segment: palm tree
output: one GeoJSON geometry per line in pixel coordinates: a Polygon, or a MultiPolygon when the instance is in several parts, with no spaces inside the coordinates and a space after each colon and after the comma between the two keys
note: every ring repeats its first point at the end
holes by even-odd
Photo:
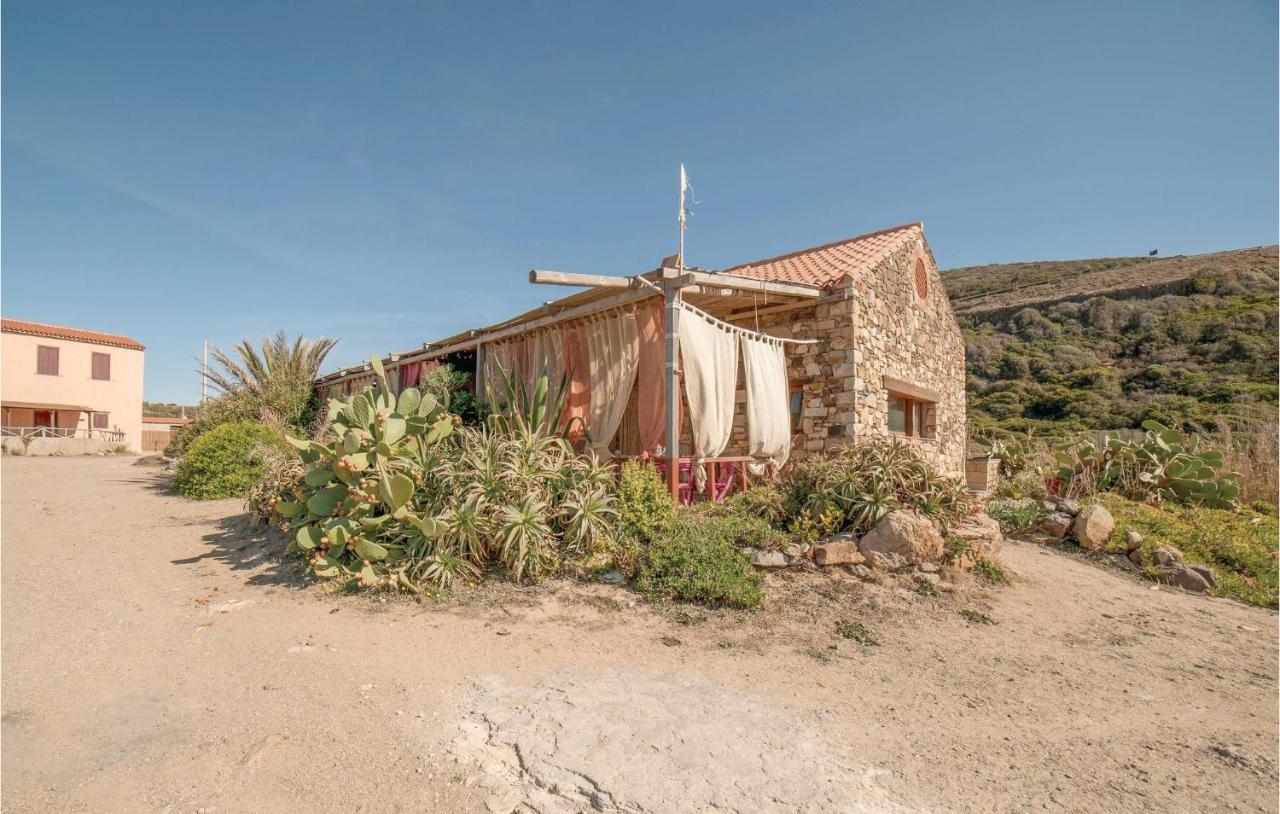
{"type": "Polygon", "coordinates": [[[215,346],[209,348],[214,361],[224,370],[207,369],[202,374],[223,394],[244,393],[259,396],[286,382],[291,384],[310,383],[315,377],[321,365],[338,340],[327,338],[308,339],[300,335],[291,344],[283,330],[270,337],[263,337],[260,351],[246,338],[232,348],[233,353],[228,353],[215,346]]]}

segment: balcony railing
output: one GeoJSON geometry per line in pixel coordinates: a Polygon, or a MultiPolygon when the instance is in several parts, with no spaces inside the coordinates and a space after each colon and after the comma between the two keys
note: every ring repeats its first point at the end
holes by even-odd
{"type": "Polygon", "coordinates": [[[26,439],[41,438],[67,439],[74,438],[89,438],[119,443],[124,441],[124,431],[84,428],[30,427],[0,427],[0,437],[13,437],[26,439]]]}

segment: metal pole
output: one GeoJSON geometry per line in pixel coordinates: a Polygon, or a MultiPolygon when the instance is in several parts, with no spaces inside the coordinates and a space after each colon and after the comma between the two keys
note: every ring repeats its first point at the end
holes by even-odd
{"type": "Polygon", "coordinates": [[[687,178],[685,169],[683,163],[680,166],[680,187],[678,216],[679,232],[679,239],[676,266],[680,269],[684,269],[684,244],[686,217],[685,200],[685,190],[687,186],[687,178]]]}
{"type": "Polygon", "coordinates": [[[679,480],[680,406],[678,385],[679,351],[679,335],[678,330],[680,289],[668,283],[664,283],[663,290],[665,305],[665,340],[666,442],[668,486],[674,502],[679,493],[679,480]]]}

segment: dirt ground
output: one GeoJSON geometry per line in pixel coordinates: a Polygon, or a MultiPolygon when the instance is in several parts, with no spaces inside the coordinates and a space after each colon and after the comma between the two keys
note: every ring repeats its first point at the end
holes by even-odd
{"type": "Polygon", "coordinates": [[[972,585],[935,597],[825,574],[770,575],[766,611],[735,613],[649,605],[623,588],[559,581],[534,589],[495,586],[443,602],[336,595],[301,579],[275,547],[245,527],[237,501],[193,503],[165,494],[161,475],[129,458],[4,458],[2,465],[2,794],[6,811],[712,811],[1266,811],[1277,811],[1277,618],[1272,612],[1160,588],[1059,553],[1017,543],[1006,546],[1004,561],[1017,575],[1012,587],[988,590],[972,585]],[[864,644],[836,632],[860,621],[878,644],[864,644]],[[988,615],[994,625],[969,620],[961,609],[988,615]]]}

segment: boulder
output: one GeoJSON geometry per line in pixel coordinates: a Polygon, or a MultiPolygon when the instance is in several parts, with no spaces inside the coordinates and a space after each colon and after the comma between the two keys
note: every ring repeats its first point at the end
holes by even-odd
{"type": "Polygon", "coordinates": [[[788,563],[787,556],[780,551],[772,550],[747,549],[746,553],[751,557],[753,565],[758,568],[773,569],[785,567],[788,563]]]}
{"type": "Polygon", "coordinates": [[[970,570],[979,559],[996,557],[1004,538],[998,521],[985,514],[980,513],[967,518],[950,529],[950,536],[960,538],[966,542],[965,549],[958,557],[954,557],[952,564],[964,571],[970,570]]]}
{"type": "Polygon", "coordinates": [[[858,549],[872,566],[892,570],[923,562],[940,560],[944,550],[943,538],[932,521],[923,515],[907,510],[895,510],[888,513],[866,534],[858,542],[858,549]]]}
{"type": "Polygon", "coordinates": [[[1158,546],[1153,551],[1153,558],[1156,565],[1161,567],[1170,566],[1183,561],[1183,556],[1182,552],[1175,548],[1168,546],[1158,546]]]}
{"type": "Polygon", "coordinates": [[[873,575],[871,569],[862,564],[856,564],[848,567],[849,572],[861,579],[870,579],[873,575]]]}
{"type": "Polygon", "coordinates": [[[1171,584],[1189,591],[1202,593],[1208,590],[1210,586],[1209,581],[1200,573],[1184,563],[1178,562],[1161,569],[1165,579],[1171,584]]]}
{"type": "Polygon", "coordinates": [[[1058,512],[1054,512],[1044,518],[1038,526],[1038,530],[1059,540],[1065,538],[1072,528],[1073,521],[1072,517],[1064,513],[1058,512]]]}
{"type": "Polygon", "coordinates": [[[1076,517],[1072,526],[1072,532],[1081,547],[1090,551],[1100,551],[1104,549],[1108,539],[1115,527],[1114,519],[1110,513],[1105,507],[1096,504],[1083,508],[1076,517]]]}
{"type": "Polygon", "coordinates": [[[1141,534],[1136,531],[1131,530],[1126,533],[1126,553],[1135,551],[1142,546],[1144,539],[1141,534]]]}
{"type": "Polygon", "coordinates": [[[1185,563],[1186,568],[1200,575],[1207,583],[1210,588],[1216,586],[1216,580],[1211,569],[1207,566],[1197,563],[1185,563]]]}
{"type": "Polygon", "coordinates": [[[1049,499],[1054,503],[1055,510],[1074,517],[1080,513],[1081,509],[1078,503],[1073,500],[1054,496],[1049,499]]]}
{"type": "Polygon", "coordinates": [[[1139,572],[1143,569],[1126,555],[1117,553],[1106,555],[1119,569],[1135,572],[1139,572]]]}
{"type": "Polygon", "coordinates": [[[812,548],[812,558],[816,564],[826,566],[859,564],[865,562],[865,558],[855,543],[851,542],[830,542],[818,544],[812,548]]]}
{"type": "Polygon", "coordinates": [[[941,566],[937,563],[931,562],[923,562],[918,565],[918,570],[923,573],[937,573],[941,570],[941,566]]]}

